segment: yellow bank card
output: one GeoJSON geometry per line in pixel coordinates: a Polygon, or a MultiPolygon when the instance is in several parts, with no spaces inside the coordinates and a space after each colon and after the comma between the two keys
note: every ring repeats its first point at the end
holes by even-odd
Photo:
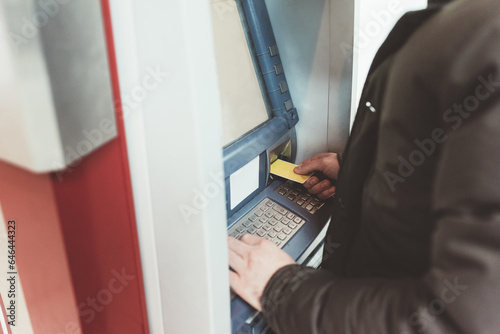
{"type": "Polygon", "coordinates": [[[270,173],[279,176],[293,181],[302,184],[313,174],[301,175],[294,173],[294,169],[297,165],[278,159],[273,163],[271,165],[270,169],[270,173]]]}

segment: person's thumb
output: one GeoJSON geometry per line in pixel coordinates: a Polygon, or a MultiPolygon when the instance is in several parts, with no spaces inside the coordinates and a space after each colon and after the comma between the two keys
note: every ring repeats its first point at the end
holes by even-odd
{"type": "Polygon", "coordinates": [[[306,161],[298,165],[293,171],[297,174],[303,175],[311,173],[317,171],[321,171],[323,170],[323,166],[321,162],[321,160],[314,160],[310,161],[306,161]]]}

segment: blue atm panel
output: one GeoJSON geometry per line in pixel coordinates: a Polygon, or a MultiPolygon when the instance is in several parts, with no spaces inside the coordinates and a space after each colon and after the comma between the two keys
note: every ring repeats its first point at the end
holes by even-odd
{"type": "MultiPolygon", "coordinates": [[[[331,214],[331,200],[325,201],[318,200],[315,196],[309,196],[302,186],[298,186],[291,181],[275,180],[228,220],[228,228],[231,234],[235,232],[232,227],[243,219],[252,224],[259,223],[260,219],[264,218],[274,219],[265,215],[269,212],[273,213],[273,218],[278,212],[270,208],[264,212],[264,214],[253,222],[248,217],[254,216],[253,212],[261,210],[259,208],[260,203],[265,205],[269,201],[273,202],[274,206],[278,206],[287,210],[291,216],[290,221],[294,224],[297,231],[287,243],[279,246],[293,258],[297,260],[315,240],[323,229],[331,214]],[[297,223],[293,223],[294,218],[302,220],[297,223]],[[304,202],[301,206],[298,204],[304,202]]],[[[266,327],[259,317],[252,318],[255,312],[253,308],[241,299],[236,296],[231,302],[231,317],[233,333],[263,333],[266,327]]],[[[271,227],[270,231],[276,232],[275,228],[279,222],[276,225],[268,223],[269,220],[262,224],[263,226],[267,225],[271,227]]]]}
{"type": "Polygon", "coordinates": [[[243,14],[246,18],[255,50],[267,88],[267,92],[271,101],[274,116],[285,118],[289,127],[293,127],[298,121],[298,117],[297,110],[293,107],[292,98],[287,88],[286,78],[280,56],[278,47],[273,33],[271,24],[266,5],[264,0],[241,0],[240,2],[243,9],[243,14]]]}
{"type": "MultiPolygon", "coordinates": [[[[247,33],[248,44],[261,79],[266,101],[270,104],[270,119],[240,138],[223,148],[226,191],[228,234],[237,238],[246,233],[252,233],[274,242],[296,260],[305,256],[305,252],[318,242],[319,235],[329,220],[331,213],[331,201],[322,201],[308,194],[302,186],[270,175],[269,166],[277,157],[294,163],[296,148],[296,136],[294,127],[299,120],[297,111],[293,104],[278,48],[273,32],[266,5],[264,0],[236,0],[242,23],[247,33]],[[250,165],[258,169],[258,183],[240,203],[231,203],[233,186],[232,176],[250,165]]],[[[252,333],[261,334],[270,333],[270,329],[252,307],[237,296],[231,296],[231,313],[232,333],[252,333]]]]}

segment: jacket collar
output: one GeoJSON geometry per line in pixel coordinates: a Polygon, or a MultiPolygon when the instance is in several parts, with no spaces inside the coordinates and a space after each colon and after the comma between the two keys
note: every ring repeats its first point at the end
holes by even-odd
{"type": "Polygon", "coordinates": [[[442,7],[442,5],[437,5],[435,6],[430,6],[424,10],[408,12],[401,17],[392,30],[389,35],[379,49],[375,56],[369,71],[369,74],[373,72],[385,59],[398,51],[407,41],[412,34],[424,23],[432,16],[438,12],[442,7]]]}

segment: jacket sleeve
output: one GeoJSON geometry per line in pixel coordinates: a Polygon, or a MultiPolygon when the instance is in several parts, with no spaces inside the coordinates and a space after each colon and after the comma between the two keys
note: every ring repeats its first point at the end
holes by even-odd
{"type": "Polygon", "coordinates": [[[283,268],[274,275],[267,286],[262,297],[263,313],[268,323],[277,333],[288,334],[331,333],[394,333],[398,334],[415,333],[498,333],[500,326],[499,308],[500,304],[500,79],[498,62],[500,50],[493,49],[497,42],[488,46],[493,53],[482,53],[492,56],[488,65],[478,69],[479,57],[472,57],[460,64],[462,69],[471,71],[469,78],[460,77],[460,84],[452,85],[453,91],[443,93],[442,106],[450,106],[454,101],[468,104],[471,110],[460,115],[453,115],[455,122],[443,125],[446,130],[446,141],[441,147],[433,182],[432,205],[436,226],[433,234],[430,267],[424,278],[411,280],[353,279],[337,277],[327,272],[295,265],[283,268]]]}
{"type": "Polygon", "coordinates": [[[343,158],[343,154],[345,153],[341,152],[339,153],[337,153],[337,159],[340,167],[341,164],[342,166],[343,158]]]}
{"type": "Polygon", "coordinates": [[[325,271],[294,265],[283,268],[274,275],[268,284],[262,297],[263,313],[268,323],[277,333],[290,334],[329,333],[434,333],[498,333],[500,322],[498,311],[500,303],[500,100],[498,95],[491,99],[458,128],[447,132],[448,138],[441,151],[434,182],[433,207],[436,219],[436,228],[433,237],[431,267],[424,278],[412,280],[353,279],[337,277],[325,271]]]}

